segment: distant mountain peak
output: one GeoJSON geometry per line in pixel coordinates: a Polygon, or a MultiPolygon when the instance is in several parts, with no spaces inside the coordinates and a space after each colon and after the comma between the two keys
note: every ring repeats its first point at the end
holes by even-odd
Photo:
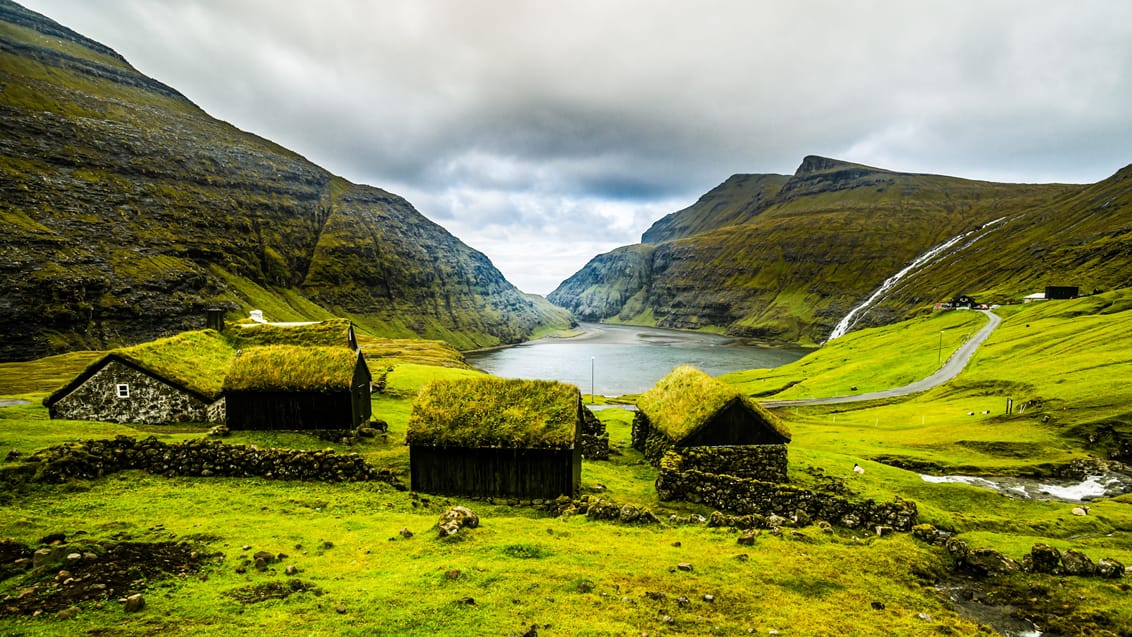
{"type": "Polygon", "coordinates": [[[868,171],[883,172],[887,172],[880,169],[841,160],[814,155],[809,155],[804,157],[801,164],[795,172],[794,176],[799,177],[816,173],[849,169],[863,169],[868,171]]]}

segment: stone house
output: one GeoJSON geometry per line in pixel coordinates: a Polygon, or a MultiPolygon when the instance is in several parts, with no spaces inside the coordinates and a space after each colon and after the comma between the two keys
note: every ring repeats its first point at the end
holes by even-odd
{"type": "Polygon", "coordinates": [[[114,350],[93,362],[71,381],[43,400],[51,418],[129,423],[163,424],[189,422],[223,422],[225,413],[221,389],[225,373],[235,351],[215,329],[185,333],[136,346],[114,350]]]}
{"type": "Polygon", "coordinates": [[[553,381],[518,380],[486,377],[469,380],[435,382],[423,388],[413,406],[407,427],[406,442],[409,446],[411,487],[415,491],[459,496],[543,499],[576,495],[580,489],[581,467],[580,437],[583,424],[583,409],[580,392],[575,386],[553,381]]]}
{"type": "MultiPolygon", "coordinates": [[[[160,424],[181,422],[226,423],[232,428],[337,429],[354,427],[370,418],[371,375],[359,349],[353,324],[344,318],[317,322],[291,323],[238,323],[223,334],[215,329],[187,333],[113,351],[98,359],[66,385],[43,401],[52,417],[125,423],[160,424]]],[[[224,326],[210,310],[209,324],[224,326]]]]}

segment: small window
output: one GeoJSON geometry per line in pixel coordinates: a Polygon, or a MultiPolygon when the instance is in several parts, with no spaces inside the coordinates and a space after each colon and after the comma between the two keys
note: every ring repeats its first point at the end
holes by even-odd
{"type": "Polygon", "coordinates": [[[117,384],[117,396],[120,398],[128,398],[130,394],[128,384],[117,384]]]}

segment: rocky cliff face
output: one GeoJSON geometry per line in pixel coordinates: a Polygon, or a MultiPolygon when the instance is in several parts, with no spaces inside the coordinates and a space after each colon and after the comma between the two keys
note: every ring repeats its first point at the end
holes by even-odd
{"type": "Polygon", "coordinates": [[[725,328],[729,334],[806,343],[821,343],[840,319],[917,256],[959,234],[985,227],[910,277],[866,313],[861,325],[887,323],[961,293],[974,294],[979,301],[1006,302],[1049,285],[1078,285],[1084,290],[1127,286],[1132,265],[1132,202],[1128,191],[1132,167],[1094,186],[1002,184],[940,176],[901,173],[820,157],[806,157],[792,177],[774,175],[734,176],[687,209],[665,217],[643,236],[648,245],[621,248],[595,258],[547,298],[590,320],[608,319],[680,328],[725,328]]]}
{"type": "Polygon", "coordinates": [[[569,325],[569,316],[519,292],[483,256],[419,214],[406,200],[378,189],[346,182],[290,151],[210,117],[171,88],[138,73],[112,50],[6,0],[0,0],[0,210],[3,290],[0,294],[0,360],[24,359],[76,348],[96,348],[143,340],[203,324],[203,309],[216,304],[235,312],[266,304],[269,317],[285,319],[346,315],[379,334],[443,338],[463,348],[521,341],[545,324],[569,325]]]}

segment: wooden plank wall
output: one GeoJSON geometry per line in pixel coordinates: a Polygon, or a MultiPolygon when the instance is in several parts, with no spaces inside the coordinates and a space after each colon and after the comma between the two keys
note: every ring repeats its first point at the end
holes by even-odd
{"type": "Polygon", "coordinates": [[[580,488],[581,461],[580,450],[576,445],[571,449],[526,449],[410,447],[411,488],[415,491],[438,494],[480,497],[510,497],[528,499],[551,499],[562,495],[575,496],[580,488]]]}

